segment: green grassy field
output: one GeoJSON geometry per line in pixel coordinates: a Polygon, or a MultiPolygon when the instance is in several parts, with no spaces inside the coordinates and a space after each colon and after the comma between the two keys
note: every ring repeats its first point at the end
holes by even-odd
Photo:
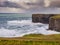
{"type": "Polygon", "coordinates": [[[9,38],[0,38],[0,45],[60,45],[60,34],[51,35],[47,35],[35,34],[29,34],[31,35],[26,35],[22,37],[9,38]]]}

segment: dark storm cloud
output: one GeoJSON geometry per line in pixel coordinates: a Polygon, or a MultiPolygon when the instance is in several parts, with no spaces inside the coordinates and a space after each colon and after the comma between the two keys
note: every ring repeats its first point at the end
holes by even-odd
{"type": "Polygon", "coordinates": [[[40,7],[44,7],[44,6],[49,4],[49,6],[47,7],[60,7],[60,1],[58,0],[35,0],[35,1],[34,3],[33,0],[32,1],[32,2],[25,2],[26,0],[25,1],[21,3],[22,0],[19,2],[13,2],[9,1],[5,0],[7,1],[3,0],[4,1],[1,0],[0,3],[0,7],[8,7],[21,8],[25,8],[30,7],[28,8],[32,7],[36,7],[36,6],[40,7]],[[50,2],[51,3],[49,3],[49,2],[50,2]],[[45,3],[46,3],[46,4],[45,5],[45,3]]]}
{"type": "Polygon", "coordinates": [[[18,8],[24,8],[22,7],[16,3],[7,1],[5,1],[0,3],[0,7],[7,7],[18,8]]]}
{"type": "MultiPolygon", "coordinates": [[[[53,8],[60,8],[60,1],[59,0],[35,0],[35,1],[34,0],[23,0],[24,1],[21,0],[17,2],[7,1],[7,0],[4,0],[2,1],[2,0],[0,0],[0,7],[3,7],[3,8],[0,8],[0,12],[2,11],[3,13],[5,10],[6,12],[10,12],[12,8],[14,12],[16,11],[16,12],[19,12],[19,11],[24,13],[24,12],[44,12],[44,11],[49,11],[50,10],[51,12],[53,11],[51,11],[53,8]],[[46,9],[52,7],[52,9],[46,9]],[[8,7],[8,8],[7,8],[8,7]],[[7,11],[6,10],[7,10],[7,11]]],[[[57,11],[58,9],[56,9],[57,11]]],[[[55,9],[54,9],[55,10],[55,9]]]]}
{"type": "Polygon", "coordinates": [[[36,5],[40,6],[44,6],[44,1],[43,0],[39,0],[35,3],[29,3],[29,2],[24,4],[28,5],[32,5],[32,6],[36,5]]]}

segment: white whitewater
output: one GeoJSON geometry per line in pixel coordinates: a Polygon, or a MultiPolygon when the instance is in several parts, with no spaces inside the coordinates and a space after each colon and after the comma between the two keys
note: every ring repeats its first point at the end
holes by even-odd
{"type": "Polygon", "coordinates": [[[48,24],[36,23],[32,23],[32,21],[30,20],[20,20],[22,21],[18,20],[14,20],[12,21],[7,21],[7,29],[3,27],[0,29],[0,37],[21,37],[28,34],[42,34],[46,35],[55,34],[60,34],[60,32],[53,31],[49,30],[47,30],[48,28],[48,24]]]}

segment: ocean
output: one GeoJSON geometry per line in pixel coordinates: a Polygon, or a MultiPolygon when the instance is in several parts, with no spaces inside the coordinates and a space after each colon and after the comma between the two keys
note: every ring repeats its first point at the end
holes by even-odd
{"type": "Polygon", "coordinates": [[[32,16],[31,15],[23,14],[18,14],[14,13],[16,14],[12,13],[14,14],[8,13],[3,13],[1,14],[0,15],[0,37],[21,37],[28,34],[40,34],[47,35],[56,34],[60,34],[60,32],[53,31],[49,30],[47,30],[49,25],[48,24],[38,23],[33,23],[32,20],[32,16]]]}

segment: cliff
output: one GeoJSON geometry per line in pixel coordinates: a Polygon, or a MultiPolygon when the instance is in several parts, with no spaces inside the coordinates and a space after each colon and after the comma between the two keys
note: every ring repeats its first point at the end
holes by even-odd
{"type": "Polygon", "coordinates": [[[49,28],[50,30],[54,30],[60,32],[60,15],[58,14],[33,14],[32,17],[32,22],[36,23],[40,23],[49,24],[49,28]]]}
{"type": "Polygon", "coordinates": [[[52,14],[32,14],[32,22],[37,23],[41,22],[42,23],[49,23],[49,19],[51,16],[55,16],[52,14]]]}
{"type": "Polygon", "coordinates": [[[53,30],[58,31],[60,32],[60,15],[55,15],[57,16],[50,17],[49,22],[49,29],[53,30]]]}

